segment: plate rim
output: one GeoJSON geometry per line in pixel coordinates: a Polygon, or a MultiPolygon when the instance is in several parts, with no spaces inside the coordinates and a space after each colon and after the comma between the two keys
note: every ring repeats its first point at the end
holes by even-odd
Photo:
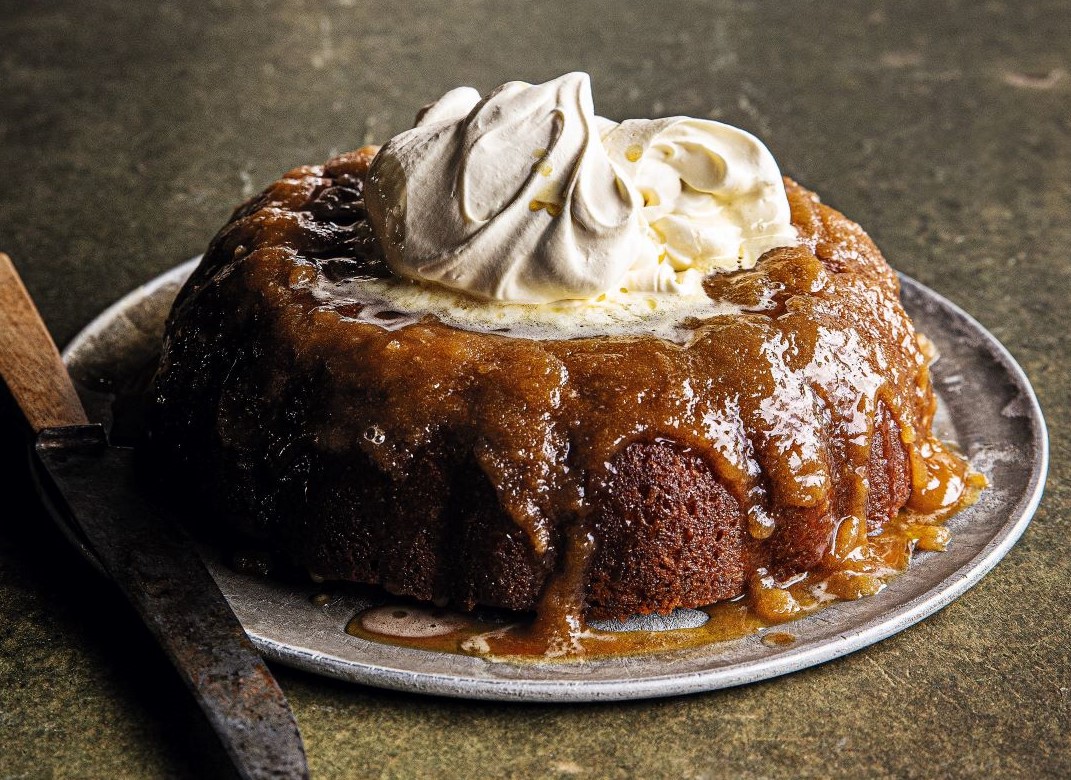
{"type": "MultiPolygon", "coordinates": [[[[770,679],[839,658],[880,641],[936,613],[963,594],[986,576],[1017,542],[1033,518],[1043,496],[1049,465],[1049,442],[1046,422],[1039,402],[1026,373],[1003,344],[963,308],[918,281],[899,272],[900,284],[922,299],[935,304],[981,341],[978,348],[985,349],[1011,381],[1024,405],[1022,416],[1030,422],[1033,456],[1029,480],[1004,525],[975,555],[932,587],[898,607],[828,638],[797,647],[788,646],[769,657],[700,670],[611,680],[573,679],[545,680],[524,679],[466,678],[451,674],[406,670],[359,662],[307,648],[296,647],[246,628],[252,642],[269,660],[323,676],[392,690],[482,700],[541,702],[619,701],[699,693],[770,679]]],[[[133,304],[151,296],[165,286],[183,282],[200,260],[198,255],[132,289],[98,314],[68,342],[60,354],[67,363],[133,304]]],[[[53,515],[58,513],[38,483],[39,491],[53,515]]],[[[71,538],[85,556],[92,558],[91,553],[71,538]]]]}

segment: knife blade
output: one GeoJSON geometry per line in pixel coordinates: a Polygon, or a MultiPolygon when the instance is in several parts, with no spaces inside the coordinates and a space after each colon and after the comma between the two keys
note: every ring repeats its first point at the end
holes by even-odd
{"type": "Polygon", "coordinates": [[[9,258],[0,252],[0,374],[37,435],[34,450],[70,517],[107,573],[120,588],[172,662],[208,718],[239,773],[243,778],[308,778],[308,768],[299,729],[285,697],[181,527],[163,517],[144,492],[135,467],[136,450],[110,446],[102,426],[89,424],[59,354],[9,258]]]}

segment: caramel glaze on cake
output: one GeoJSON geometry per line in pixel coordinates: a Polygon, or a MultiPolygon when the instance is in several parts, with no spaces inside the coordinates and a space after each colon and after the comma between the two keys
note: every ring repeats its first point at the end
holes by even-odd
{"type": "Polygon", "coordinates": [[[695,334],[685,345],[646,336],[532,340],[449,327],[429,316],[397,327],[401,313],[368,313],[333,287],[388,274],[363,209],[362,183],[375,148],[365,148],[318,166],[296,168],[239,209],[215,239],[172,310],[153,398],[152,448],[210,500],[226,523],[271,543],[322,577],[381,585],[394,593],[469,609],[476,604],[539,612],[542,623],[563,626],[579,617],[619,617],[733,599],[753,585],[848,561],[903,508],[930,513],[952,503],[962,488],[965,464],[938,444],[929,433],[935,408],[924,346],[899,304],[897,279],[865,232],[801,186],[786,180],[799,246],[768,251],[753,270],[712,276],[705,282],[709,296],[738,306],[739,313],[689,323],[695,334]]]}

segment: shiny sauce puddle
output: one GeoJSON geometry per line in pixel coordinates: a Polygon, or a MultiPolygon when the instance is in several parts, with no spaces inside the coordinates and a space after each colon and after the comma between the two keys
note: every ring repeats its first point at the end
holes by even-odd
{"type": "Polygon", "coordinates": [[[781,625],[817,612],[834,603],[875,595],[909,566],[915,551],[942,552],[951,540],[945,520],[975,502],[986,482],[982,474],[968,473],[962,497],[954,506],[926,513],[906,509],[874,535],[865,538],[852,549],[837,555],[838,538],[820,568],[780,583],[760,572],[753,577],[745,596],[693,610],[677,610],[672,616],[638,616],[623,624],[610,620],[587,623],[578,619],[565,636],[558,630],[543,630],[538,619],[510,613],[463,613],[422,605],[387,604],[367,608],[354,615],[345,628],[348,634],[365,640],[416,649],[514,661],[540,661],[591,659],[684,650],[762,633],[762,644],[776,649],[794,644],[797,637],[781,625]]]}

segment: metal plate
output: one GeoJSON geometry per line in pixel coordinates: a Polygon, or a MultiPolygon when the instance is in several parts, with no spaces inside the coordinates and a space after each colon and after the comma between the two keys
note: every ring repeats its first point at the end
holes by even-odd
{"type": "MultiPolygon", "coordinates": [[[[347,635],[343,627],[358,610],[375,603],[363,588],[328,588],[332,599],[323,607],[309,600],[327,586],[296,587],[237,573],[221,564],[209,549],[203,551],[215,579],[255,644],[269,659],[320,674],[385,688],[479,699],[546,701],[584,701],[635,699],[705,691],[770,678],[839,657],[891,635],[937,611],[968,589],[995,565],[1021,535],[1039,503],[1049,458],[1045,425],[1032,388],[1019,366],[993,336],[956,306],[915,281],[903,277],[903,303],[919,329],[934,341],[942,355],[932,370],[941,406],[937,427],[943,438],[955,440],[992,484],[978,503],[951,519],[952,543],[945,553],[920,553],[910,569],[875,597],[836,604],[816,614],[778,628],[798,637],[790,646],[766,646],[759,635],[689,650],[639,656],[585,661],[508,663],[373,643],[347,635]]],[[[196,264],[196,258],[128,294],[86,327],[63,353],[94,420],[111,423],[111,394],[155,357],[164,320],[176,292],[196,264]]],[[[665,624],[686,623],[694,611],[680,610],[665,624]]]]}

